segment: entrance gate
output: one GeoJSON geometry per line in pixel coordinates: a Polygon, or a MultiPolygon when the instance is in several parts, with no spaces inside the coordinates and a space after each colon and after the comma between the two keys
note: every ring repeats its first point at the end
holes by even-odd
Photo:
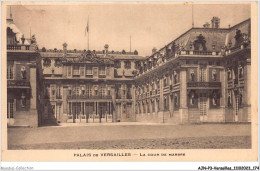
{"type": "Polygon", "coordinates": [[[101,123],[112,122],[112,112],[113,114],[112,106],[112,102],[70,102],[69,105],[69,109],[70,107],[71,114],[69,114],[67,122],[80,123],[78,122],[85,123],[101,123]]]}
{"type": "Polygon", "coordinates": [[[200,121],[202,122],[206,122],[207,120],[207,94],[205,93],[200,93],[199,103],[200,117],[200,121]]]}

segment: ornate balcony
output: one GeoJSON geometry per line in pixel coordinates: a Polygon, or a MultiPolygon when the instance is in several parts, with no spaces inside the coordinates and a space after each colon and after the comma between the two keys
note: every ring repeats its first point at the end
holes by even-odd
{"type": "Polygon", "coordinates": [[[7,80],[7,87],[10,88],[31,88],[30,83],[29,81],[19,80],[7,80]]]}
{"type": "Polygon", "coordinates": [[[12,52],[12,50],[17,51],[21,51],[19,50],[23,51],[21,50],[28,51],[32,50],[31,48],[30,50],[30,45],[7,45],[7,50],[11,50],[12,52]]]}
{"type": "Polygon", "coordinates": [[[112,96],[110,95],[105,96],[99,95],[95,96],[83,95],[69,95],[68,94],[67,99],[112,99],[112,96]]]}
{"type": "Polygon", "coordinates": [[[187,88],[192,88],[190,89],[194,88],[196,89],[199,88],[221,88],[221,82],[188,82],[187,84],[187,88]]]}

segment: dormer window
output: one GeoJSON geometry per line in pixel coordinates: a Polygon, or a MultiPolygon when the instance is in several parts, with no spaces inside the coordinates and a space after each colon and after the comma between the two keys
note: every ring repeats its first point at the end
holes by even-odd
{"type": "Polygon", "coordinates": [[[131,61],[124,61],[124,68],[127,69],[131,69],[131,61]]]}
{"type": "Polygon", "coordinates": [[[86,75],[93,75],[93,73],[92,66],[86,66],[86,75]]]}
{"type": "Polygon", "coordinates": [[[115,69],[116,68],[121,68],[121,61],[117,60],[114,62],[115,69]]]}
{"type": "Polygon", "coordinates": [[[105,75],[105,66],[100,66],[99,69],[99,75],[105,75]]]}
{"type": "Polygon", "coordinates": [[[79,71],[79,66],[73,66],[73,75],[79,75],[80,74],[79,71]]]}

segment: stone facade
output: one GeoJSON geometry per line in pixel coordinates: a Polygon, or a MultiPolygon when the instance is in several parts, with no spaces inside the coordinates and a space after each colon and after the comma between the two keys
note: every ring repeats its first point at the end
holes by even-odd
{"type": "Polygon", "coordinates": [[[188,123],[215,122],[251,122],[251,103],[250,99],[251,93],[250,87],[251,83],[251,57],[250,34],[250,18],[230,28],[219,28],[220,19],[215,17],[212,28],[208,24],[202,28],[192,28],[159,50],[153,49],[152,55],[146,58],[139,56],[137,51],[131,52],[121,52],[109,51],[109,46],[105,45],[103,51],[87,50],[67,50],[68,45],[64,42],[63,49],[38,49],[35,37],[27,39],[21,34],[11,18],[7,20],[8,25],[7,30],[7,115],[9,126],[37,126],[68,122],[75,123],[79,122],[90,123],[119,122],[129,121],[142,122],[173,123],[177,124],[188,123]]]}
{"type": "Polygon", "coordinates": [[[8,126],[27,126],[36,127],[40,125],[41,111],[37,110],[43,105],[41,102],[41,95],[44,90],[39,91],[38,86],[42,84],[41,69],[41,59],[40,55],[37,51],[37,46],[35,41],[34,43],[34,38],[29,40],[24,38],[24,37],[17,27],[15,25],[12,18],[8,18],[7,21],[7,116],[8,126]]]}
{"type": "Polygon", "coordinates": [[[206,122],[251,122],[251,113],[250,90],[251,76],[250,72],[251,68],[250,27],[250,19],[233,26],[234,27],[228,29],[224,29],[216,27],[192,28],[170,43],[144,60],[139,63],[137,76],[134,78],[135,84],[135,105],[136,121],[147,122],[195,123],[206,122]]]}
{"type": "MultiPolygon", "coordinates": [[[[105,45],[104,51],[67,50],[68,45],[64,42],[62,50],[46,50],[43,48],[40,53],[42,58],[42,64],[44,81],[44,85],[47,89],[47,96],[52,106],[53,113],[58,123],[59,122],[70,122],[74,123],[79,122],[91,123],[133,121],[134,115],[132,107],[133,101],[132,94],[134,94],[133,89],[133,80],[136,61],[142,60],[144,58],[130,52],[116,52],[108,50],[108,45],[105,45]]],[[[44,112],[43,119],[47,118],[50,113],[48,112],[44,112]]]]}

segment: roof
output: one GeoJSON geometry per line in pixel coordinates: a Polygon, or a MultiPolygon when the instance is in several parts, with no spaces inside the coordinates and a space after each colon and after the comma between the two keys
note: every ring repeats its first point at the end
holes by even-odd
{"type": "MultiPolygon", "coordinates": [[[[120,54],[109,54],[106,56],[103,54],[97,54],[95,55],[101,58],[109,58],[119,60],[140,60],[144,59],[144,57],[136,55],[120,54]]],[[[40,52],[41,56],[44,58],[62,58],[64,55],[64,53],[62,52],[40,52]]],[[[78,57],[83,56],[84,53],[67,53],[66,57],[69,58],[74,58],[78,57]]]]}
{"type": "MultiPolygon", "coordinates": [[[[170,49],[173,43],[174,42],[177,46],[181,46],[183,51],[184,50],[193,50],[195,49],[190,49],[190,45],[193,45],[200,35],[204,37],[205,43],[206,51],[215,51],[219,52],[223,46],[227,46],[230,41],[232,42],[232,46],[234,46],[235,42],[234,38],[236,33],[236,29],[239,29],[243,33],[250,35],[250,19],[246,20],[241,22],[237,24],[230,28],[192,28],[188,30],[166,45],[156,52],[151,55],[152,56],[160,52],[160,53],[164,51],[165,51],[166,47],[170,49]]],[[[194,48],[193,46],[191,47],[194,48]]]]}
{"type": "MultiPolygon", "coordinates": [[[[13,32],[16,33],[16,37],[17,41],[19,41],[20,44],[22,41],[21,39],[23,34],[22,33],[14,23],[12,19],[8,19],[7,22],[7,29],[9,26],[10,30],[11,28],[13,32]]],[[[26,45],[30,45],[30,44],[26,38],[24,44],[26,45]]]]}

